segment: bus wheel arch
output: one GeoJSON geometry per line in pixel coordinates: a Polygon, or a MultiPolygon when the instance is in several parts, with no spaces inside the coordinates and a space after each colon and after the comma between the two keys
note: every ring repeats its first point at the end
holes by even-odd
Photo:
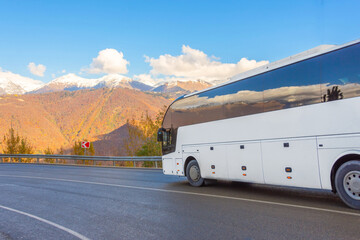
{"type": "Polygon", "coordinates": [[[191,156],[190,156],[185,160],[184,167],[184,175],[187,176],[187,174],[186,170],[188,165],[190,161],[195,160],[196,160],[195,157],[191,156]]]}
{"type": "Polygon", "coordinates": [[[348,154],[339,158],[334,164],[332,168],[330,176],[331,180],[332,192],[337,193],[337,191],[335,181],[335,177],[338,170],[341,166],[347,162],[356,160],[359,161],[360,161],[360,154],[348,154]]]}

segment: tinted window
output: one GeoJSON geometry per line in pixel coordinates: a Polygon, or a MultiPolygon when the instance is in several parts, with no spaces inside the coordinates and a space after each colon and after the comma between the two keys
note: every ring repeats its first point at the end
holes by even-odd
{"type": "Polygon", "coordinates": [[[322,101],[330,101],[360,96],[360,43],[343,49],[332,52],[323,56],[322,63],[322,83],[321,87],[322,93],[322,101]]]}
{"type": "Polygon", "coordinates": [[[241,116],[258,113],[263,111],[263,105],[262,84],[260,75],[251,78],[236,82],[217,88],[182,99],[172,104],[169,110],[171,114],[172,123],[172,127],[176,128],[180,126],[199,123],[206,122],[228,118],[241,116]]]}
{"type": "Polygon", "coordinates": [[[314,58],[301,62],[297,63],[263,74],[264,84],[264,111],[269,111],[294,107],[312,104],[321,102],[320,77],[320,58],[314,58]]]}
{"type": "Polygon", "coordinates": [[[259,75],[224,86],[224,92],[228,94],[222,95],[223,105],[224,118],[229,118],[243,116],[263,112],[263,80],[261,75],[259,75]]]}
{"type": "Polygon", "coordinates": [[[180,100],[176,102],[171,105],[170,109],[172,116],[172,123],[174,128],[180,126],[198,123],[212,121],[224,118],[223,117],[222,105],[224,103],[217,96],[222,89],[218,88],[206,92],[200,95],[195,95],[180,100]]]}

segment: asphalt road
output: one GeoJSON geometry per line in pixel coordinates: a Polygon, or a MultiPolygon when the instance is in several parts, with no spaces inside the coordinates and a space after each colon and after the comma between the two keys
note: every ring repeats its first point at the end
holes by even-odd
{"type": "Polygon", "coordinates": [[[163,175],[161,170],[106,168],[15,164],[0,164],[0,239],[173,239],[336,239],[360,239],[360,211],[353,210],[345,206],[338,197],[327,191],[298,189],[252,184],[221,182],[199,188],[190,187],[185,178],[163,175]]]}

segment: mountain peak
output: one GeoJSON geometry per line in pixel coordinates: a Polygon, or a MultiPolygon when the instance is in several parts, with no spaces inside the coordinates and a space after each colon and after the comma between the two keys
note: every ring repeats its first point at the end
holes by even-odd
{"type": "Polygon", "coordinates": [[[32,91],[44,85],[43,81],[36,80],[16,74],[13,73],[8,71],[2,71],[0,68],[0,95],[2,91],[3,93],[1,94],[22,94],[29,91],[32,91]]]}
{"type": "Polygon", "coordinates": [[[131,84],[132,83],[132,79],[122,75],[118,74],[111,74],[98,78],[84,78],[77,75],[73,73],[68,74],[64,75],[57,78],[48,83],[40,89],[37,90],[36,93],[51,92],[67,90],[72,91],[83,89],[87,89],[92,88],[96,89],[99,88],[106,87],[110,88],[119,87],[132,89],[133,88],[131,84]]]}

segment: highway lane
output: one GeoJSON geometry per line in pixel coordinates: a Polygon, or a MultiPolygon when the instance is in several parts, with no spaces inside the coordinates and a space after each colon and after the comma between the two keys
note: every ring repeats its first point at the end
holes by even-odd
{"type": "Polygon", "coordinates": [[[11,164],[0,164],[0,239],[78,239],[82,236],[91,239],[359,239],[360,211],[350,209],[343,204],[339,198],[327,191],[297,189],[253,184],[222,182],[199,188],[190,187],[185,178],[163,175],[161,170],[84,167],[11,164]],[[56,225],[51,225],[47,221],[56,225]]]}

